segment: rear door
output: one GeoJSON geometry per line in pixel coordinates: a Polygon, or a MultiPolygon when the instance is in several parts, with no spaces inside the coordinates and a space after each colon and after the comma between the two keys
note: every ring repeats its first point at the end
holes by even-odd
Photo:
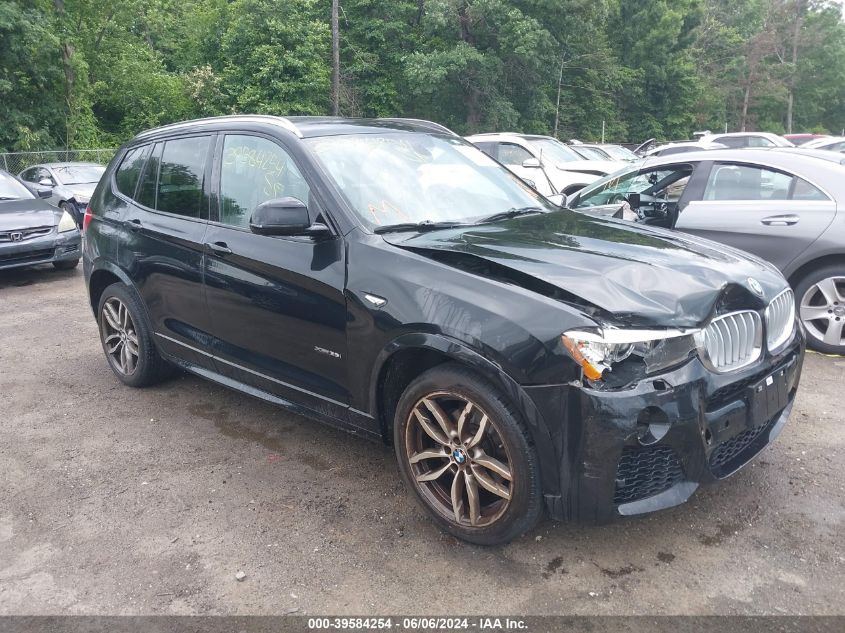
{"type": "Polygon", "coordinates": [[[346,371],[346,349],[345,254],[343,240],[337,235],[322,238],[257,235],[250,231],[249,219],[257,205],[272,198],[293,197],[307,204],[312,221],[323,219],[319,201],[290,152],[276,139],[245,133],[221,134],[216,152],[214,181],[216,188],[214,214],[205,238],[205,270],[208,304],[212,318],[214,355],[220,373],[299,405],[345,421],[349,401],[346,371]]]}
{"type": "Polygon", "coordinates": [[[830,196],[818,187],[803,179],[786,172],[760,166],[728,162],[714,162],[701,197],[690,202],[680,214],[676,228],[748,251],[771,262],[782,270],[822,234],[836,216],[836,205],[830,196]]]}
{"type": "Polygon", "coordinates": [[[130,205],[123,218],[122,227],[127,232],[119,253],[123,269],[127,271],[141,294],[148,311],[160,348],[167,353],[200,366],[213,368],[209,344],[210,319],[204,294],[203,275],[203,240],[207,227],[209,207],[209,184],[214,136],[206,134],[168,139],[154,144],[139,182],[134,203],[130,205]]]}

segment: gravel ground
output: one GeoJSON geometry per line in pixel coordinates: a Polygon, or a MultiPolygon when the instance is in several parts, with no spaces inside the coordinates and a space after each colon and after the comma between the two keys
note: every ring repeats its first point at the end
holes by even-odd
{"type": "Polygon", "coordinates": [[[598,527],[545,523],[506,547],[479,549],[438,532],[400,482],[391,449],[336,431],[189,375],[147,390],[134,390],[118,383],[106,365],[85,296],[81,268],[66,274],[48,268],[0,274],[0,576],[0,614],[492,614],[845,614],[845,409],[842,404],[845,360],[808,354],[794,415],[775,445],[729,481],[700,490],[688,504],[656,515],[598,527]]]}

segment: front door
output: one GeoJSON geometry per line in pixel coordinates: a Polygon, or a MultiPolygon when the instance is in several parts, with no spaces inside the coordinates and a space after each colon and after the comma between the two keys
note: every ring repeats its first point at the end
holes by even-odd
{"type": "Polygon", "coordinates": [[[213,205],[215,213],[205,238],[205,271],[207,299],[213,322],[213,345],[218,372],[299,405],[345,421],[349,399],[346,377],[346,307],[344,294],[345,264],[343,241],[338,235],[327,238],[262,236],[250,232],[249,219],[257,205],[272,198],[295,197],[307,205],[314,221],[320,213],[309,185],[286,149],[273,139],[245,134],[228,134],[220,137],[216,154],[217,203],[213,205]]]}
{"type": "Polygon", "coordinates": [[[718,162],[713,164],[701,198],[690,202],[680,215],[676,226],[678,230],[699,235],[753,253],[783,270],[829,227],[836,214],[836,205],[824,192],[805,180],[787,173],[754,165],[718,162]]]}

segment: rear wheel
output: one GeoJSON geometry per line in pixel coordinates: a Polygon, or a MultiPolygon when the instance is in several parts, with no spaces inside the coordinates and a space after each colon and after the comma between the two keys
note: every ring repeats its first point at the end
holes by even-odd
{"type": "Polygon", "coordinates": [[[135,387],[144,387],[158,382],[171,375],[171,368],[160,356],[153,342],[151,329],[147,326],[142,306],[133,293],[123,283],[116,283],[107,287],[102,293],[98,307],[98,318],[101,342],[109,364],[115,375],[125,384],[135,387]]]}
{"type": "Polygon", "coordinates": [[[432,517],[443,529],[464,540],[485,545],[505,543],[536,525],[542,510],[540,483],[536,455],[517,414],[489,382],[460,366],[450,364],[436,367],[424,373],[407,388],[398,405],[394,427],[394,444],[402,475],[432,517]]]}
{"type": "Polygon", "coordinates": [[[796,285],[795,293],[799,302],[799,316],[807,332],[809,346],[821,352],[841,355],[845,354],[845,266],[828,266],[813,271],[807,275],[796,285]]]}

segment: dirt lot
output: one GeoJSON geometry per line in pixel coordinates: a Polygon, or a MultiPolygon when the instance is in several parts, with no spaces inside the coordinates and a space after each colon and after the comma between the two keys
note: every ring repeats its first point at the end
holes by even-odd
{"type": "Polygon", "coordinates": [[[689,504],[657,515],[598,528],[544,522],[534,531],[504,548],[471,547],[441,533],[429,522],[399,480],[391,449],[358,439],[187,375],[152,389],[134,390],[120,385],[107,368],[85,298],[81,269],[66,274],[44,269],[0,273],[0,549],[0,614],[41,613],[128,614],[453,614],[457,613],[572,614],[845,614],[845,360],[809,355],[794,416],[774,446],[730,481],[701,490],[689,504]]]}

